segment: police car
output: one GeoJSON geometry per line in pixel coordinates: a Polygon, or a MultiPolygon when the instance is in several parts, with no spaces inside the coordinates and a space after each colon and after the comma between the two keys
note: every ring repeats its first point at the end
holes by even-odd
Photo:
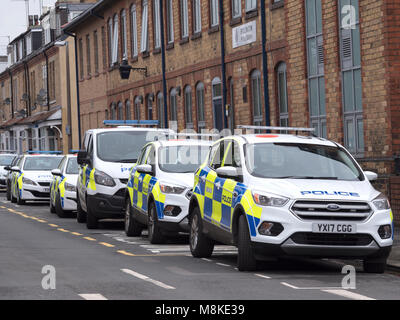
{"type": "Polygon", "coordinates": [[[77,207],[76,191],[76,187],[79,171],[79,167],[77,161],[77,156],[71,154],[63,157],[58,167],[58,168],[52,170],[53,179],[50,188],[50,212],[55,213],[61,218],[67,217],[69,212],[76,211],[77,207]]]}
{"type": "MultiPolygon", "coordinates": [[[[77,184],[77,222],[86,222],[87,229],[97,229],[99,219],[120,218],[124,218],[124,211],[125,191],[128,180],[130,170],[136,162],[143,145],[166,134],[169,130],[144,127],[125,126],[88,130],[85,134],[83,148],[78,154],[78,163],[81,167],[77,184]]],[[[136,125],[153,125],[158,124],[158,121],[137,121],[133,120],[129,121],[116,121],[111,120],[103,122],[107,125],[113,126],[121,124],[136,125]]]]}
{"type": "Polygon", "coordinates": [[[13,175],[13,171],[11,171],[11,168],[16,165],[17,165],[19,161],[22,157],[22,155],[17,155],[13,160],[9,166],[5,166],[4,168],[7,172],[6,176],[6,197],[9,202],[11,199],[11,184],[13,175]]]}
{"type": "Polygon", "coordinates": [[[163,242],[165,235],[175,234],[181,231],[189,231],[187,218],[189,201],[192,191],[195,170],[201,165],[208,153],[211,143],[205,140],[189,139],[174,139],[170,140],[151,142],[144,146],[136,166],[132,169],[127,186],[125,212],[125,231],[128,236],[138,236],[147,225],[149,241],[154,244],[163,242]]]}
{"type": "Polygon", "coordinates": [[[15,158],[17,157],[16,154],[0,154],[0,189],[5,189],[7,186],[7,179],[8,171],[6,168],[6,167],[10,168],[9,167],[15,158]]]}
{"type": "Polygon", "coordinates": [[[39,152],[36,154],[23,155],[19,160],[17,164],[11,168],[12,173],[11,182],[11,201],[19,204],[23,204],[27,201],[44,201],[49,200],[50,194],[50,186],[52,179],[51,169],[57,168],[62,158],[62,156],[51,154],[45,154],[45,152],[39,152]]]}
{"type": "MultiPolygon", "coordinates": [[[[206,163],[199,168],[195,175],[195,182],[189,210],[190,230],[190,249],[194,257],[206,257],[212,254],[215,240],[227,244],[235,244],[238,248],[238,270],[256,270],[257,261],[280,255],[288,255],[327,258],[332,257],[355,259],[362,259],[365,272],[384,272],[386,261],[393,243],[393,217],[388,199],[384,195],[373,188],[370,182],[378,177],[374,172],[363,172],[361,168],[345,148],[334,142],[311,136],[283,134],[265,134],[237,135],[224,138],[213,145],[206,163]]],[[[309,131],[314,129],[259,127],[257,129],[309,131]]]]}

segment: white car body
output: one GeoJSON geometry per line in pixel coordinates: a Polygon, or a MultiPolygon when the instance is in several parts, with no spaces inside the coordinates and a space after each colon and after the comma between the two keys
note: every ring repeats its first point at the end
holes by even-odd
{"type": "Polygon", "coordinates": [[[4,164],[3,166],[3,162],[7,159],[4,158],[10,159],[14,159],[18,156],[15,154],[0,154],[0,189],[6,188],[7,186],[7,178],[9,171],[5,170],[5,167],[10,165],[12,163],[9,161],[6,162],[9,164],[4,164]]]}

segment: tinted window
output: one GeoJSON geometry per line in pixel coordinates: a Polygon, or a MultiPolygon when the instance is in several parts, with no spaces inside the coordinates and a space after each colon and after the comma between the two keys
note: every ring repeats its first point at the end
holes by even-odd
{"type": "Polygon", "coordinates": [[[24,164],[24,168],[23,169],[27,171],[50,171],[58,167],[59,164],[62,159],[62,157],[52,157],[40,156],[36,156],[34,157],[27,157],[24,164]]]}

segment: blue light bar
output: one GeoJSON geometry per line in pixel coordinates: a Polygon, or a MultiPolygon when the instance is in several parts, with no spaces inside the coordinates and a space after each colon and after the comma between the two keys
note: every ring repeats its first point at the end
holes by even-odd
{"type": "Polygon", "coordinates": [[[79,152],[79,150],[69,150],[70,155],[71,154],[74,154],[79,152]]]}
{"type": "Polygon", "coordinates": [[[34,150],[28,150],[27,153],[30,154],[54,154],[59,155],[57,154],[62,154],[62,151],[50,151],[34,150]]]}
{"type": "Polygon", "coordinates": [[[103,121],[104,125],[112,126],[127,125],[134,125],[143,126],[147,125],[156,126],[160,123],[159,122],[158,120],[105,120],[103,121]]]}

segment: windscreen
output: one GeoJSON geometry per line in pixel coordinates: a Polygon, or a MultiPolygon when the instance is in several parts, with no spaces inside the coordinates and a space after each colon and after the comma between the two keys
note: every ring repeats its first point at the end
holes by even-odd
{"type": "Polygon", "coordinates": [[[201,146],[197,145],[193,146],[185,145],[183,146],[167,146],[159,148],[159,164],[160,170],[165,172],[182,173],[186,173],[195,172],[206,158],[209,150],[209,146],[201,146]]]}
{"type": "Polygon", "coordinates": [[[357,167],[355,163],[348,155],[345,151],[337,147],[319,145],[303,144],[269,143],[260,143],[256,144],[249,144],[245,146],[246,165],[251,175],[264,178],[317,179],[342,180],[354,181],[362,180],[363,176],[361,172],[357,167]]]}
{"type": "Polygon", "coordinates": [[[7,166],[11,165],[12,162],[16,156],[12,155],[0,155],[0,166],[7,166]]]}
{"type": "Polygon", "coordinates": [[[73,157],[75,158],[70,158],[68,161],[66,169],[66,174],[78,174],[79,172],[79,166],[77,162],[77,158],[73,157]]]}
{"type": "Polygon", "coordinates": [[[137,161],[140,152],[143,146],[148,142],[153,141],[156,135],[155,132],[141,131],[112,131],[99,134],[97,138],[97,155],[101,160],[111,162],[134,163],[137,161]]]}
{"type": "Polygon", "coordinates": [[[57,168],[63,157],[36,156],[32,157],[27,157],[24,164],[23,170],[28,171],[50,171],[57,168]]]}

